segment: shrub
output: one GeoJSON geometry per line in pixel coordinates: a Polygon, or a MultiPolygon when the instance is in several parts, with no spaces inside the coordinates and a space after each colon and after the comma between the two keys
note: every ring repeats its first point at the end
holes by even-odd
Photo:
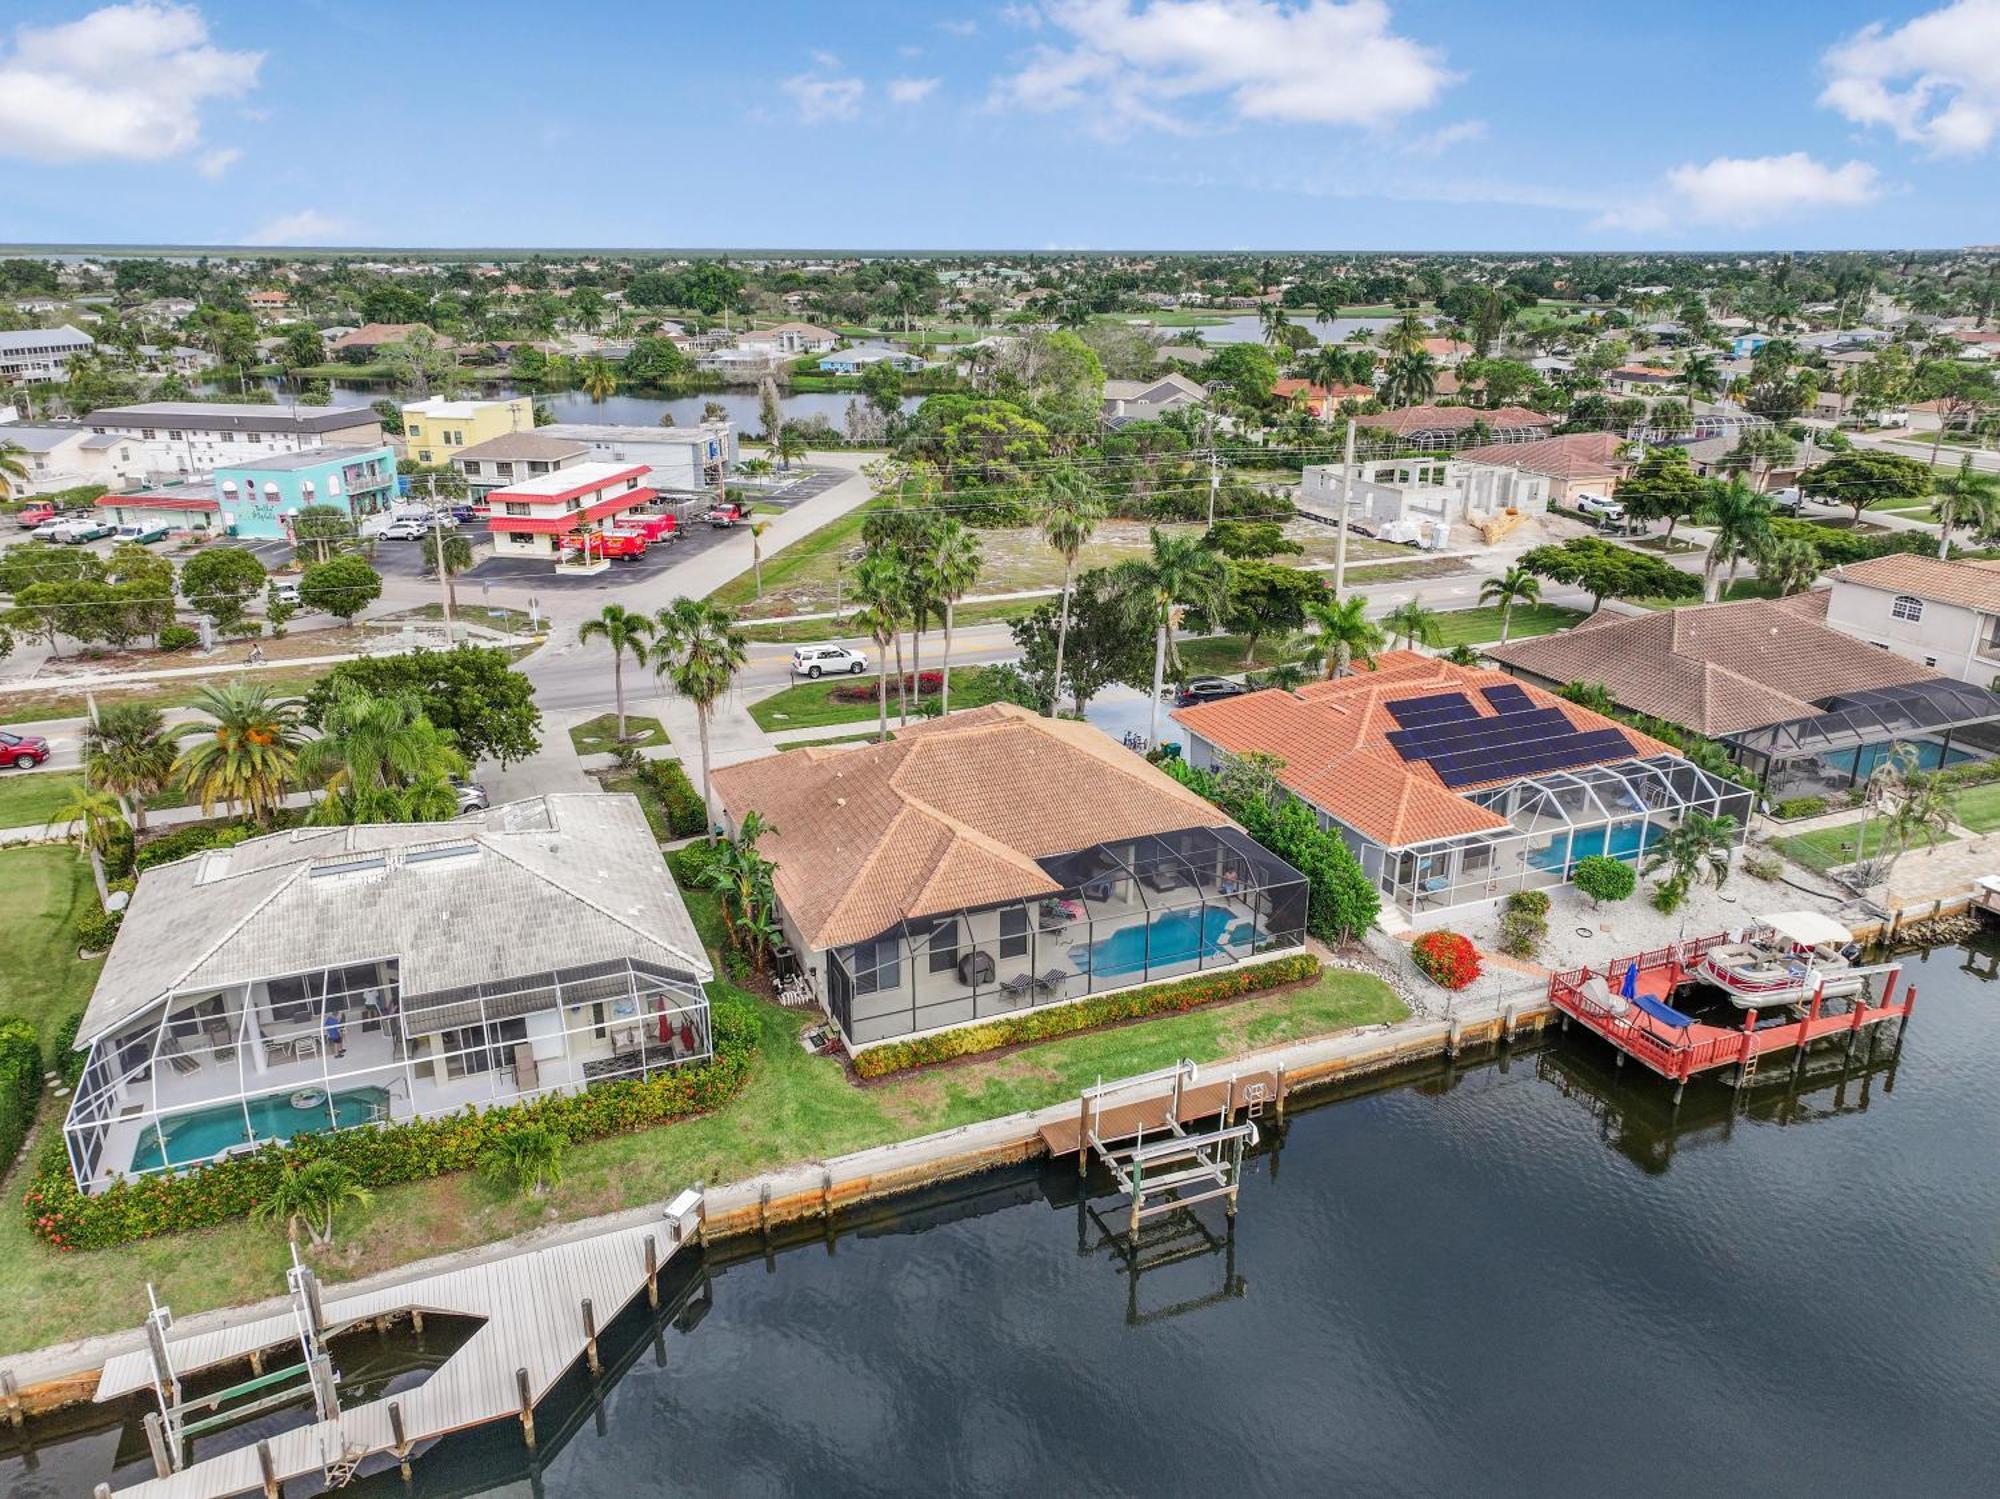
{"type": "MultiPolygon", "coordinates": [[[[903,683],[909,695],[920,703],[926,697],[939,697],[942,692],[944,678],[941,671],[925,671],[917,675],[904,674],[903,683]]],[[[871,680],[845,682],[835,687],[831,694],[832,700],[845,703],[876,702],[878,698],[877,683],[871,680]]],[[[887,684],[892,706],[898,697],[898,684],[892,681],[887,684]]]]}
{"type": "Polygon", "coordinates": [[[25,1020],[11,1017],[0,1020],[0,1173],[10,1167],[34,1121],[43,1083],[42,1052],[34,1027],[25,1020]]]}
{"type": "Polygon", "coordinates": [[[1829,809],[1827,798],[1818,794],[1779,801],[1772,809],[1772,815],[1779,820],[1787,820],[1820,816],[1829,809]]]}
{"type": "Polygon", "coordinates": [[[84,951],[103,952],[111,947],[122,921],[122,912],[108,912],[100,909],[82,916],[77,923],[77,935],[80,946],[84,951]]]}
{"type": "Polygon", "coordinates": [[[684,890],[698,890],[706,887],[708,871],[713,867],[718,857],[720,845],[701,840],[668,853],[666,860],[669,869],[679,887],[684,890]]]}
{"type": "Polygon", "coordinates": [[[1521,912],[1545,920],[1551,908],[1551,899],[1547,892],[1542,890],[1521,890],[1507,897],[1506,909],[1511,912],[1521,912]]]}
{"type": "Polygon", "coordinates": [[[1011,1045],[1042,1041],[1126,1019],[1192,1010],[1212,1003],[1317,977],[1322,968],[1316,957],[1301,952],[1288,957],[1050,1007],[978,1025],[874,1047],[855,1055],[853,1066],[859,1075],[869,1078],[982,1053],[1011,1045]]]}
{"type": "Polygon", "coordinates": [[[657,797],[664,811],[671,834],[677,838],[705,834],[709,829],[708,813],[702,799],[678,761],[653,759],[645,762],[638,772],[640,779],[657,797]]]}
{"type": "MultiPolygon", "coordinates": [[[[141,871],[209,849],[231,847],[263,830],[248,822],[188,824],[147,843],[137,851],[133,862],[136,869],[141,871]]],[[[282,819],[274,819],[274,826],[283,825],[282,819]]]]}
{"type": "Polygon", "coordinates": [[[1621,901],[1630,897],[1636,888],[1637,874],[1630,865],[1606,855],[1591,855],[1577,862],[1572,875],[1573,882],[1582,893],[1591,898],[1595,907],[1606,900],[1621,901]]]}
{"type": "Polygon", "coordinates": [[[195,628],[176,623],[163,627],[157,637],[159,649],[163,651],[181,651],[195,648],[201,639],[195,628]]]}
{"type": "Polygon", "coordinates": [[[1455,991],[1465,988],[1479,977],[1481,971],[1478,949],[1467,937],[1455,932],[1441,929],[1421,934],[1412,945],[1412,954],[1418,970],[1438,986],[1455,991]]]}
{"type": "Polygon", "coordinates": [[[1519,910],[1508,910],[1500,916],[1498,943],[1501,952],[1517,959],[1533,959],[1547,933],[1547,921],[1519,910]]]}
{"type": "Polygon", "coordinates": [[[53,1040],[56,1057],[56,1068],[65,1083],[73,1089],[81,1075],[88,1060],[88,1054],[74,1049],[84,1012],[78,1008],[57,1025],[53,1040]]]}
{"type": "MultiPolygon", "coordinates": [[[[58,1249],[93,1249],[216,1224],[247,1215],[287,1174],[326,1160],[345,1168],[357,1185],[371,1190],[474,1168],[507,1134],[538,1126],[575,1141],[628,1133],[715,1110],[733,1098],[749,1077],[758,1029],[754,1012],[725,998],[711,1010],[716,1055],[709,1061],[644,1078],[607,1081],[577,1095],[550,1095],[515,1104],[406,1123],[303,1136],[189,1172],[121,1180],[91,1197],[76,1189],[61,1132],[50,1133],[22,1202],[31,1232],[58,1249]]],[[[40,1079],[38,1051],[34,1079],[40,1079]]]]}
{"type": "Polygon", "coordinates": [[[1679,909],[1687,894],[1688,882],[1677,876],[1663,881],[1656,886],[1650,898],[1653,905],[1660,913],[1670,915],[1679,909]]]}
{"type": "Polygon", "coordinates": [[[1741,867],[1744,872],[1756,879],[1775,882],[1783,877],[1783,861],[1773,855],[1747,851],[1741,858],[1741,867]]]}

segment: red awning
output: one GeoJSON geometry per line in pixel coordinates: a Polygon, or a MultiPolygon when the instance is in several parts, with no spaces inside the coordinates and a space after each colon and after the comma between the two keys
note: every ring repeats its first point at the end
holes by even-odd
{"type": "MultiPolygon", "coordinates": [[[[588,524],[650,502],[656,498],[656,491],[640,486],[572,513],[556,517],[488,515],[489,531],[559,534],[577,530],[588,524]]],[[[488,499],[497,499],[497,492],[488,499]]]]}
{"type": "Polygon", "coordinates": [[[156,496],[143,494],[104,495],[94,503],[97,507],[179,511],[218,511],[221,505],[214,498],[156,496]]]}

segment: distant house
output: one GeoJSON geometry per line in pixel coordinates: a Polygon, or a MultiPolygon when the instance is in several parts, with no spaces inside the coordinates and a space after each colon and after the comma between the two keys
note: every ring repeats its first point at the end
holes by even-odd
{"type": "Polygon", "coordinates": [[[1436,336],[1425,338],[1422,342],[1423,351],[1438,365],[1447,368],[1453,368],[1472,356],[1474,352],[1473,345],[1449,337],[1436,336]]]}
{"type": "Polygon", "coordinates": [[[1214,357],[1215,349],[1205,345],[1179,344],[1168,344],[1159,348],[1158,355],[1161,363],[1179,363],[1199,367],[1205,365],[1214,357]]]}
{"type": "Polygon", "coordinates": [[[772,344],[761,343],[724,348],[713,348],[697,355],[695,361],[697,370],[742,378],[774,373],[788,361],[788,356],[772,344]]]}
{"type": "Polygon", "coordinates": [[[1106,425],[1116,428],[1136,422],[1156,420],[1168,411],[1200,405],[1207,399],[1206,386],[1174,370],[1145,380],[1106,380],[1100,417],[1106,425]]]}
{"type": "Polygon", "coordinates": [[[1277,381],[1273,388],[1274,396],[1290,404],[1301,407],[1316,417],[1324,419],[1336,413],[1342,401],[1362,401],[1373,399],[1377,393],[1371,385],[1339,384],[1328,387],[1299,378],[1285,378],[1277,381]]]}
{"type": "MultiPolygon", "coordinates": [[[[378,355],[388,346],[409,341],[412,335],[419,332],[432,332],[427,325],[419,323],[399,324],[369,323],[333,339],[331,350],[338,357],[352,361],[364,362],[378,355]]],[[[436,337],[438,347],[453,348],[457,345],[448,338],[436,337]]]]}
{"type": "Polygon", "coordinates": [[[1352,495],[1348,495],[1342,464],[1311,465],[1303,469],[1300,493],[1301,509],[1346,519],[1376,529],[1418,521],[1447,526],[1466,521],[1472,513],[1490,516],[1509,508],[1536,514],[1547,509],[1549,482],[1543,475],[1497,463],[1467,461],[1463,458],[1408,458],[1357,462],[1352,495]]]}
{"type": "MultiPolygon", "coordinates": [[[[1793,485],[1805,470],[1828,460],[1834,453],[1809,441],[1796,442],[1793,457],[1784,463],[1762,465],[1757,471],[1737,470],[1755,488],[1764,491],[1793,485]]],[[[1684,446],[1695,472],[1704,477],[1727,477],[1732,471],[1724,461],[1741,440],[1741,432],[1700,439],[1684,446]]]]}
{"type": "Polygon", "coordinates": [[[768,328],[748,331],[738,336],[738,347],[764,346],[788,357],[832,350],[839,340],[839,335],[833,330],[803,322],[787,322],[768,328]]]}
{"type": "Polygon", "coordinates": [[[1384,430],[1412,445],[1452,446],[1463,440],[1468,432],[1480,426],[1500,441],[1524,441],[1548,436],[1557,418],[1522,407],[1506,406],[1490,409],[1461,406],[1441,406],[1425,404],[1355,417],[1358,427],[1384,430]]]}
{"type": "Polygon", "coordinates": [[[1895,554],[1836,567],[1827,615],[1828,626],[1879,648],[1966,681],[1986,685],[2000,678],[2000,563],[1984,561],[1949,561],[1909,554],[1895,554]]]}
{"type": "Polygon", "coordinates": [[[0,381],[29,384],[60,382],[68,378],[70,361],[95,351],[95,340],[69,324],[57,328],[0,331],[0,381]]]}
{"type": "Polygon", "coordinates": [[[1549,481],[1549,500],[1561,504],[1582,491],[1608,497],[1629,466],[1618,457],[1624,441],[1615,434],[1598,432],[1553,436],[1526,442],[1489,444],[1463,450],[1457,456],[1468,462],[1502,465],[1545,476],[1549,481]]]}
{"type": "Polygon", "coordinates": [[[1650,396],[1659,394],[1678,383],[1680,377],[1679,372],[1667,367],[1655,365],[1630,365],[1611,370],[1603,377],[1607,389],[1620,396],[1650,396]]]}
{"type": "Polygon", "coordinates": [[[926,368],[926,361],[917,355],[879,345],[862,345],[836,351],[821,358],[817,367],[826,373],[841,375],[857,375],[873,364],[886,363],[906,374],[926,368]]]}
{"type": "Polygon", "coordinates": [[[290,307],[290,300],[287,292],[280,290],[253,290],[245,293],[245,303],[256,313],[269,315],[281,313],[290,307]]]}
{"type": "Polygon", "coordinates": [[[88,427],[52,424],[10,423],[0,427],[0,442],[21,450],[17,462],[28,471],[26,480],[11,481],[19,493],[40,494],[93,484],[103,485],[107,490],[120,489],[144,482],[145,471],[139,445],[116,435],[93,433],[88,427]]]}

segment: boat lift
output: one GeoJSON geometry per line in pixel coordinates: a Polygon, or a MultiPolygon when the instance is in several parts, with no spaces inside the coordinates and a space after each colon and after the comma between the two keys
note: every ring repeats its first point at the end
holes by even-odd
{"type": "Polygon", "coordinates": [[[1088,1088],[1080,1095],[1078,1174],[1084,1174],[1093,1155],[1102,1162],[1130,1201],[1128,1232],[1137,1236],[1143,1220],[1216,1198],[1226,1199],[1227,1216],[1234,1218],[1245,1149],[1256,1145],[1260,1136],[1254,1118],[1235,1119],[1239,1106],[1249,1113],[1259,1110],[1268,1090],[1261,1084],[1240,1089],[1235,1072],[1225,1079],[1213,1106],[1201,1108],[1197,1118],[1215,1117],[1216,1124],[1188,1128],[1188,1091],[1200,1081],[1195,1062],[1184,1058],[1177,1066],[1088,1088]],[[1119,1103],[1117,1097],[1171,1083],[1170,1093],[1119,1103]]]}
{"type": "MultiPolygon", "coordinates": [[[[326,1330],[317,1280],[312,1269],[301,1262],[294,1243],[287,1285],[300,1353],[299,1362],[268,1370],[259,1369],[252,1377],[208,1394],[186,1397],[166,1336],[173,1326],[172,1310],[158,1300],[154,1287],[148,1283],[149,1312],[145,1328],[158,1410],[146,1414],[143,1422],[157,1478],[164,1479],[187,1467],[193,1439],[289,1404],[310,1393],[318,1421],[338,1418],[337,1374],[324,1341],[326,1330]]],[[[330,1486],[344,1484],[352,1471],[338,1472],[344,1465],[337,1458],[327,1465],[330,1486]]]]}

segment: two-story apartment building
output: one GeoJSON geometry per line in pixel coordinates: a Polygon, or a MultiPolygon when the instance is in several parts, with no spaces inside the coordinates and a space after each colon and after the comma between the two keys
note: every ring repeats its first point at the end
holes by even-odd
{"type": "Polygon", "coordinates": [[[738,436],[733,424],[727,421],[669,428],[614,424],[557,423],[538,429],[539,435],[584,443],[592,461],[645,464],[649,472],[645,483],[661,493],[692,493],[719,488],[739,457],[738,436]]]}
{"type": "Polygon", "coordinates": [[[119,436],[94,434],[88,427],[72,425],[11,423],[0,427],[0,443],[19,449],[17,461],[27,472],[27,479],[11,481],[18,493],[41,494],[89,484],[102,484],[108,489],[124,489],[143,482],[146,477],[133,443],[119,436]]]}
{"type": "Polygon", "coordinates": [[[59,382],[67,378],[70,360],[95,350],[94,340],[72,326],[64,325],[58,328],[0,331],[0,381],[19,383],[59,382]]]}
{"type": "Polygon", "coordinates": [[[100,409],[86,416],[85,423],[95,435],[123,437],[131,442],[139,470],[149,475],[203,475],[235,463],[252,463],[268,456],[328,445],[378,446],[383,439],[379,416],[367,406],[287,407],[272,405],[163,401],[100,409]]]}
{"type": "Polygon", "coordinates": [[[417,462],[429,465],[448,463],[456,451],[510,433],[534,429],[533,402],[528,396],[504,400],[454,400],[438,398],[404,404],[401,413],[408,456],[417,462]]]}
{"type": "Polygon", "coordinates": [[[1898,554],[1850,564],[1834,569],[1826,623],[1832,628],[1969,683],[1985,687],[2000,677],[2000,562],[1945,561],[1930,557],[1898,554]]]}
{"type": "Polygon", "coordinates": [[[545,428],[531,431],[513,432],[452,451],[449,464],[466,479],[469,494],[476,502],[495,489],[507,487],[518,480],[537,478],[588,458],[590,450],[586,444],[573,438],[550,436],[545,428]]]}
{"type": "Polygon", "coordinates": [[[560,560],[566,550],[583,551],[588,535],[614,527],[621,516],[654,500],[656,491],[645,485],[646,465],[586,462],[493,490],[487,495],[489,522],[495,556],[560,560]]]}
{"type": "Polygon", "coordinates": [[[213,531],[245,538],[287,539],[293,518],[300,509],[316,506],[344,509],[357,521],[389,507],[397,495],[396,455],[385,442],[369,446],[334,446],[272,454],[253,463],[223,466],[205,479],[105,495],[96,502],[102,515],[113,524],[163,524],[177,530],[213,531]]]}

